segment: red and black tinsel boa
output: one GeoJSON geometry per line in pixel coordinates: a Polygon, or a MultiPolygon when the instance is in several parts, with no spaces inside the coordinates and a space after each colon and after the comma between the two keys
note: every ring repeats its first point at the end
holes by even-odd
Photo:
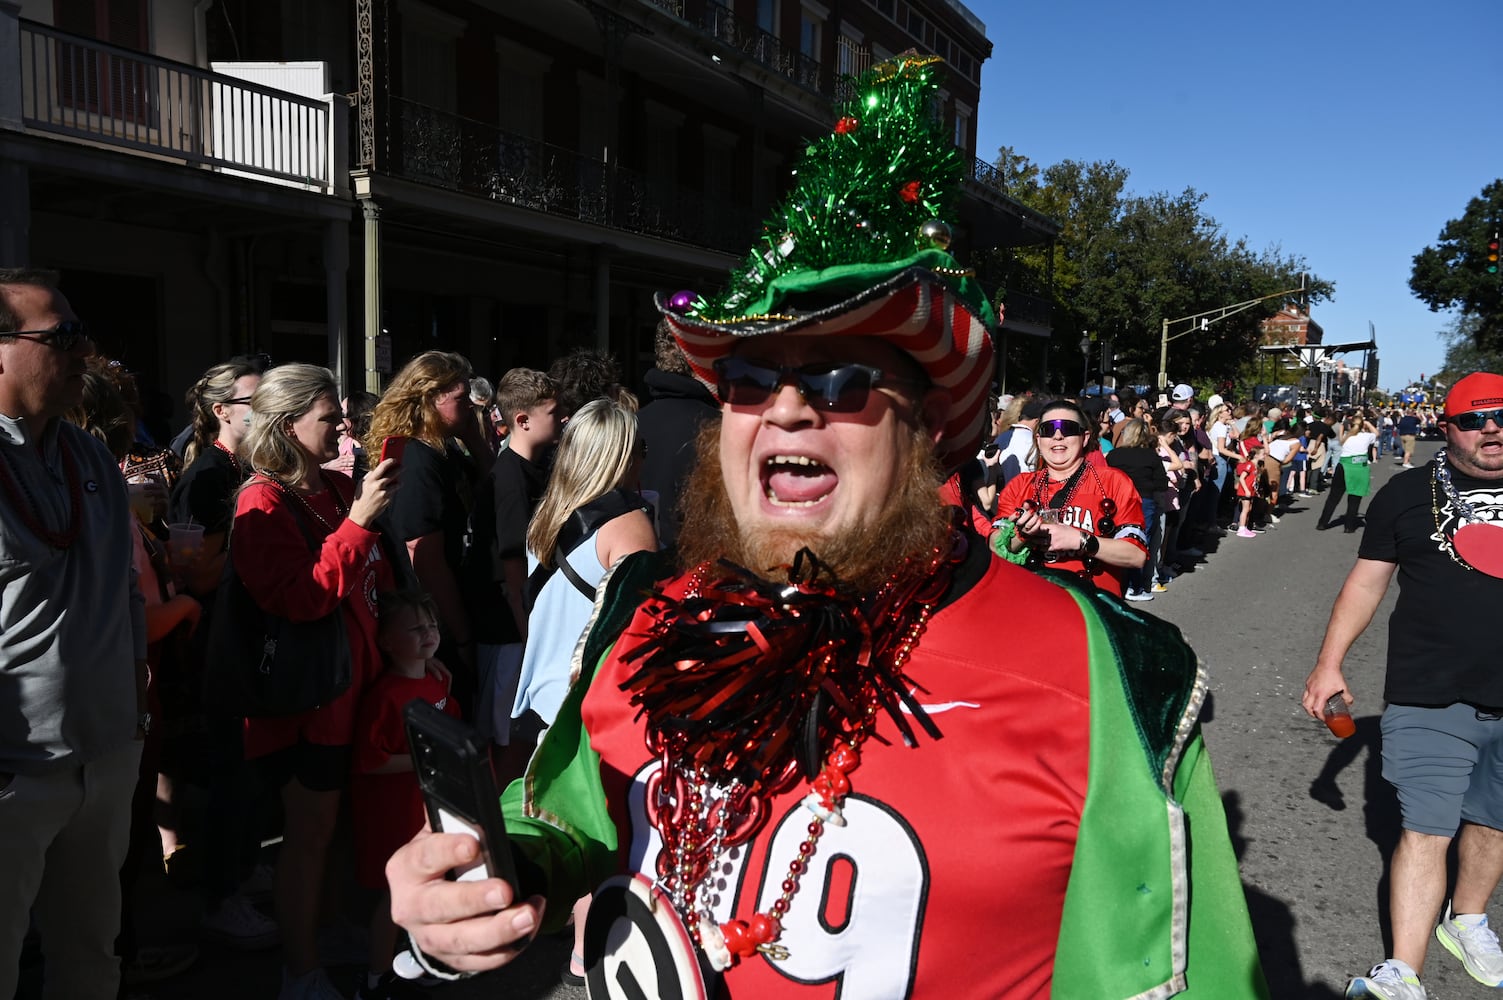
{"type": "Polygon", "coordinates": [[[941,733],[913,698],[903,669],[934,606],[944,597],[966,549],[965,537],[955,531],[945,546],[908,560],[873,594],[864,598],[845,585],[807,549],[799,551],[784,583],[769,581],[726,561],[696,567],[682,598],[655,592],[644,605],[651,624],[626,636],[625,664],[637,668],[621,686],[646,719],[648,749],[680,774],[703,774],[719,784],[740,786],[744,815],[761,812],[759,799],[790,787],[801,771],[811,779],[836,741],[868,736],[878,710],[886,713],[910,747],[917,741],[901,706],[934,739],[941,733]]]}

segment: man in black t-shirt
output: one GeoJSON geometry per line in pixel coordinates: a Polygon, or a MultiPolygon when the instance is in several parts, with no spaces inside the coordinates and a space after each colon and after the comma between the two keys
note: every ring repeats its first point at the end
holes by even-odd
{"type": "Polygon", "coordinates": [[[1503,598],[1503,376],[1476,372],[1458,381],[1447,398],[1446,449],[1428,466],[1399,473],[1373,498],[1357,560],[1335,603],[1316,665],[1306,682],[1302,707],[1319,719],[1329,702],[1354,700],[1341,668],[1344,657],[1373,618],[1396,571],[1401,589],[1390,622],[1382,733],[1383,775],[1397,790],[1403,821],[1403,833],[1391,861],[1392,956],[1349,985],[1346,996],[1422,1000],[1426,994],[1418,980],[1431,934],[1481,983],[1503,986],[1503,957],[1484,910],[1503,870],[1503,677],[1491,628],[1503,598]],[[1435,922],[1446,893],[1446,855],[1460,827],[1460,863],[1450,905],[1437,926],[1435,922]]]}

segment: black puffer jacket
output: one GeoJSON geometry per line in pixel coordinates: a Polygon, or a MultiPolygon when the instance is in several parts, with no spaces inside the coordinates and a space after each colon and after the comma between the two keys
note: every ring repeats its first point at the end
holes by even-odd
{"type": "Polygon", "coordinates": [[[681,520],[678,510],[678,498],[696,462],[694,443],[702,426],[719,417],[719,407],[712,393],[691,376],[671,373],[653,368],[643,377],[652,399],[639,413],[639,427],[648,449],[642,475],[642,488],[658,492],[659,501],[656,525],[661,545],[672,545],[676,541],[681,520]]]}

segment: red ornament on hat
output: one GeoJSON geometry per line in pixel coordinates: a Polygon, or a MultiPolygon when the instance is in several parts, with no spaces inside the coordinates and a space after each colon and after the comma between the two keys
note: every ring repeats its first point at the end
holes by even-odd
{"type": "Polygon", "coordinates": [[[914,203],[919,200],[921,183],[916,180],[905,183],[899,190],[899,195],[905,202],[914,203]]]}
{"type": "Polygon", "coordinates": [[[859,120],[851,116],[842,116],[836,123],[834,129],[835,133],[843,135],[848,134],[856,130],[860,124],[859,120]]]}

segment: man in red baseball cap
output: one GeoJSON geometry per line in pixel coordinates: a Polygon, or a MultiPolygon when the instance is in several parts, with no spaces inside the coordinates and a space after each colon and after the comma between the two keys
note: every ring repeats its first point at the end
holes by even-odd
{"type": "Polygon", "coordinates": [[[1396,474],[1372,499],[1357,560],[1336,600],[1315,667],[1307,679],[1302,705],[1311,716],[1320,719],[1335,698],[1355,702],[1341,666],[1348,651],[1373,618],[1397,569],[1400,591],[1390,625],[1381,733],[1384,776],[1398,792],[1404,829],[1391,861],[1390,911],[1394,950],[1366,976],[1353,979],[1345,996],[1403,1000],[1423,1000],[1426,992],[1418,979],[1432,934],[1480,983],[1503,986],[1503,956],[1484,909],[1503,872],[1503,784],[1495,779],[1503,756],[1503,680],[1491,625],[1503,600],[1503,375],[1478,371],[1458,381],[1444,402],[1446,445],[1430,463],[1396,474]],[[1447,905],[1446,855],[1460,828],[1460,866],[1447,905]]]}

